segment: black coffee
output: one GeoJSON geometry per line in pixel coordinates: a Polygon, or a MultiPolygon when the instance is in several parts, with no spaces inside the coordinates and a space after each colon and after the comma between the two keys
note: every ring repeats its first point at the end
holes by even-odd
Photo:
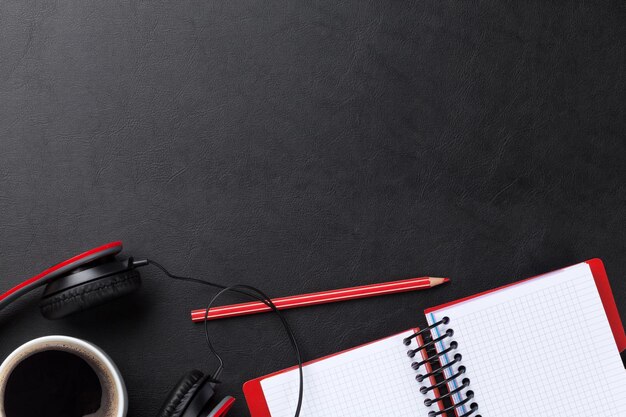
{"type": "Polygon", "coordinates": [[[11,373],[7,381],[4,402],[6,417],[82,417],[96,412],[100,409],[102,398],[102,388],[97,374],[85,360],[69,352],[54,350],[49,350],[34,354],[20,362],[11,373]]]}

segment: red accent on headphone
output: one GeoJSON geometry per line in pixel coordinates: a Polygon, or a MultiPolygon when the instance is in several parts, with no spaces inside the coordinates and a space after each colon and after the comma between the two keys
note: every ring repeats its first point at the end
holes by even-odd
{"type": "Polygon", "coordinates": [[[232,407],[235,401],[235,398],[231,397],[227,397],[222,403],[217,406],[220,407],[216,410],[211,411],[213,412],[208,416],[213,417],[225,417],[227,413],[232,407]]]}
{"type": "Polygon", "coordinates": [[[90,250],[71,258],[53,266],[25,281],[6,292],[0,296],[0,302],[9,297],[13,294],[22,289],[37,282],[42,280],[51,274],[62,268],[74,263],[76,263],[85,258],[110,249],[118,247],[122,249],[122,241],[115,241],[90,250]]]}

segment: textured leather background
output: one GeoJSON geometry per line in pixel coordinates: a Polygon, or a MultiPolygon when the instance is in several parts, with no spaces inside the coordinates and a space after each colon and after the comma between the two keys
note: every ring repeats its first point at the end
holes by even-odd
{"type": "MultiPolygon", "coordinates": [[[[256,285],[276,296],[427,274],[453,277],[453,285],[435,290],[288,312],[308,359],[421,324],[425,307],[597,256],[604,258],[621,312],[626,315],[626,153],[624,101],[624,9],[622,1],[590,2],[415,1],[183,0],[177,1],[1,0],[0,9],[0,288],[4,289],[54,263],[101,243],[122,238],[130,255],[156,259],[178,273],[205,277],[223,283],[243,282],[256,285]]],[[[140,294],[64,322],[46,322],[36,311],[37,295],[28,296],[0,315],[1,357],[26,340],[43,335],[60,333],[89,339],[108,351],[123,371],[130,392],[132,416],[151,417],[181,373],[195,367],[210,371],[216,365],[204,346],[202,328],[188,322],[189,309],[204,306],[212,292],[169,281],[154,269],[144,269],[145,284],[140,294]]],[[[242,381],[293,364],[291,351],[274,316],[256,316],[211,324],[227,363],[224,388],[240,397],[235,415],[247,415],[240,389],[242,381]]]]}

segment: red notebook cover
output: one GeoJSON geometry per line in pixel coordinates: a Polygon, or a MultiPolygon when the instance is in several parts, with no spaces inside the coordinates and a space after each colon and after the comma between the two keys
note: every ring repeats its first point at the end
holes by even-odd
{"type": "MultiPolygon", "coordinates": [[[[596,258],[586,261],[590,268],[600,295],[618,350],[623,353],[626,349],[626,333],[623,327],[622,322],[602,260],[596,258]]],[[[249,381],[245,383],[243,389],[252,417],[271,417],[260,383],[266,378],[294,369],[298,367],[293,367],[288,369],[280,371],[249,381]]],[[[540,275],[527,279],[447,303],[425,310],[425,314],[459,303],[513,286],[525,281],[539,277],[540,275]]],[[[353,348],[306,363],[309,364],[324,360],[333,356],[356,349],[361,346],[353,348]]]]}

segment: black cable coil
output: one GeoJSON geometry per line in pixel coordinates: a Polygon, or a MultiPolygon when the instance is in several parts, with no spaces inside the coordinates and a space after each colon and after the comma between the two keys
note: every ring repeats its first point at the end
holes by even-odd
{"type": "Polygon", "coordinates": [[[440,403],[439,411],[429,411],[428,417],[449,416],[449,412],[457,411],[455,417],[482,417],[477,413],[479,407],[477,403],[473,402],[474,392],[469,389],[471,379],[464,377],[467,368],[461,364],[462,356],[458,351],[459,344],[455,341],[451,340],[454,335],[454,329],[448,328],[443,333],[437,332],[437,337],[432,336],[432,330],[442,326],[446,326],[451,322],[447,316],[439,321],[404,339],[404,345],[409,346],[414,338],[419,341],[417,348],[408,350],[407,355],[411,358],[415,358],[418,353],[422,354],[420,359],[415,359],[410,366],[416,371],[421,371],[416,377],[417,382],[421,384],[420,392],[425,395],[433,391],[434,399],[429,398],[425,399],[424,404],[429,407],[440,403]],[[453,360],[443,362],[439,359],[448,355],[452,355],[453,360]],[[436,349],[437,344],[440,344],[440,350],[436,349]]]}

